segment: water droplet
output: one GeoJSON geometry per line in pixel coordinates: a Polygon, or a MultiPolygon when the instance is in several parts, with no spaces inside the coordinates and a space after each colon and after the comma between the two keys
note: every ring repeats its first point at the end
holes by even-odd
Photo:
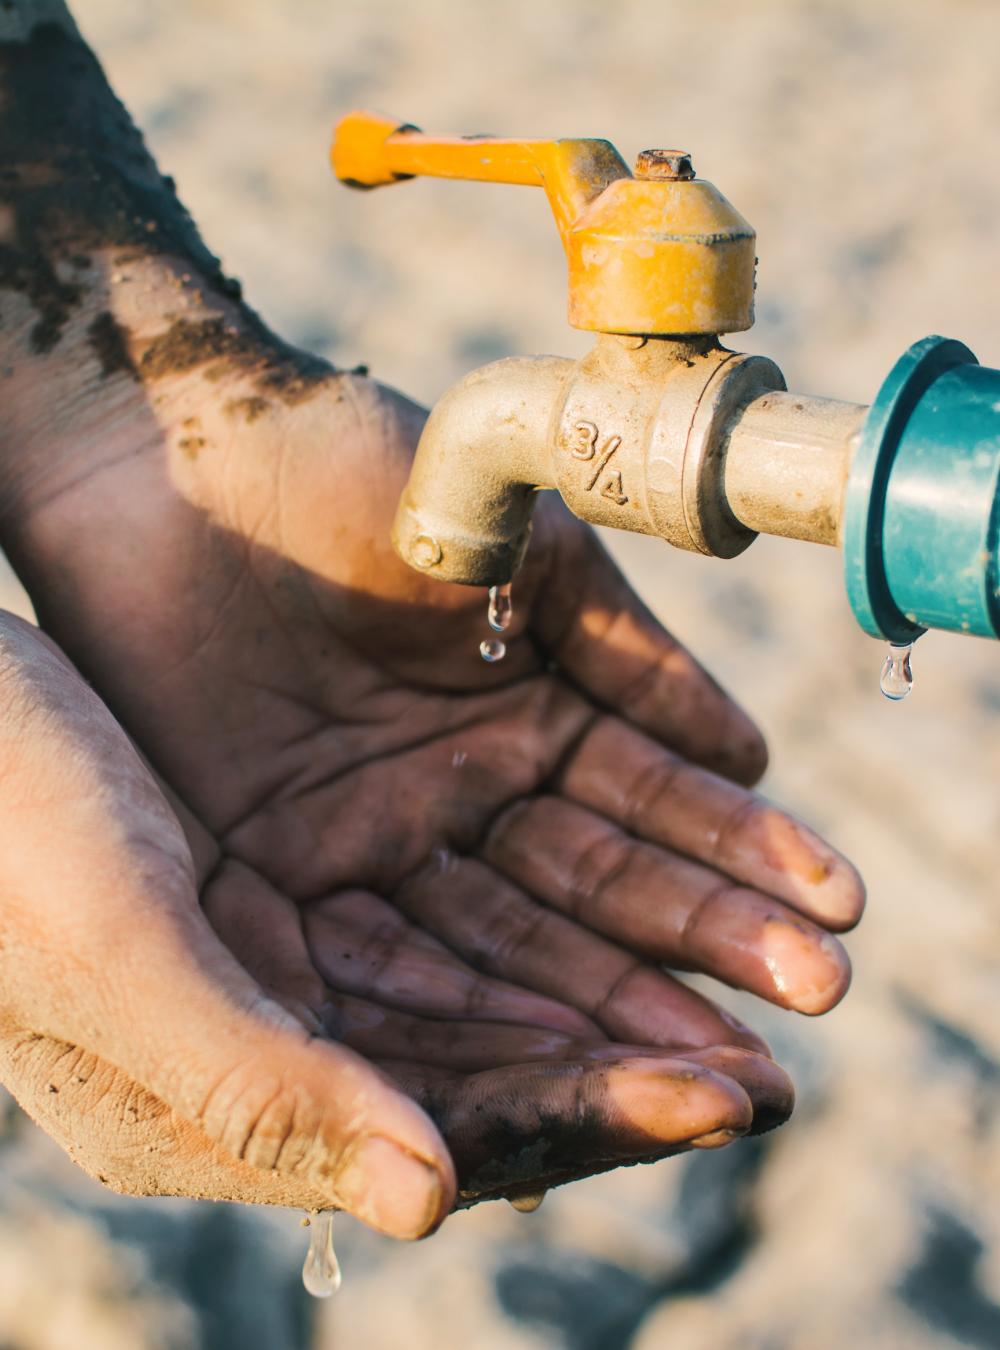
{"type": "Polygon", "coordinates": [[[893,701],[900,701],[910,694],[913,684],[911,665],[912,643],[906,644],[890,644],[887,655],[880,674],[880,688],[883,695],[893,701]]]}
{"type": "Polygon", "coordinates": [[[499,586],[494,586],[489,589],[488,622],[493,631],[500,633],[506,631],[510,625],[513,613],[512,600],[512,583],[509,582],[499,586]]]}
{"type": "Polygon", "coordinates": [[[547,1193],[544,1189],[535,1193],[527,1193],[508,1198],[508,1203],[516,1210],[522,1213],[533,1213],[540,1207],[544,1200],[547,1193]]]}
{"type": "Polygon", "coordinates": [[[500,638],[491,638],[482,641],[479,646],[480,654],[483,660],[489,663],[494,663],[503,659],[506,654],[506,645],[500,638]]]}
{"type": "Polygon", "coordinates": [[[307,1292],[315,1298],[329,1298],[339,1289],[341,1282],[341,1273],[334,1249],[332,1238],[332,1225],[334,1210],[321,1210],[311,1216],[310,1231],[310,1243],[302,1272],[303,1283],[307,1292]]]}
{"type": "Polygon", "coordinates": [[[442,873],[447,873],[455,870],[458,865],[458,858],[450,849],[443,847],[435,847],[432,852],[432,856],[436,869],[442,873]]]}

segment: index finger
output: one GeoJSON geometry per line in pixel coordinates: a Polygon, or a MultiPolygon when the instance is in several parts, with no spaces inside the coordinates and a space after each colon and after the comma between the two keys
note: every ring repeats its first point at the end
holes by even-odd
{"type": "Polygon", "coordinates": [[[661,1157],[683,1149],[718,1147],[747,1132],[753,1125],[753,1103],[747,1090],[733,1077],[695,1059],[645,1053],[631,1058],[627,1053],[611,1059],[529,1063],[462,1075],[438,1067],[379,1060],[380,1067],[423,1106],[442,1131],[459,1175],[460,1203],[558,1184],[615,1166],[661,1157]]]}
{"type": "Polygon", "coordinates": [[[591,727],[564,768],[558,785],[565,796],[623,825],[630,833],[703,862],[741,883],[782,900],[831,930],[844,932],[859,921],[865,902],[865,886],[852,864],[805,825],[755,793],[686,761],[619,719],[603,716],[591,727]]]}

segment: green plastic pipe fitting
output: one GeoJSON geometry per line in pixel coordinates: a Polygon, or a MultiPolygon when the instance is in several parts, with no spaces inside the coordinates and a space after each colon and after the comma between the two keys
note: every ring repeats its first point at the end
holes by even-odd
{"type": "Polygon", "coordinates": [[[980,366],[972,352],[959,341],[931,336],[916,343],[898,360],[879,391],[864,422],[847,480],[842,528],[846,586],[854,614],[865,631],[900,645],[911,642],[929,628],[1000,638],[1000,371],[980,366]]]}

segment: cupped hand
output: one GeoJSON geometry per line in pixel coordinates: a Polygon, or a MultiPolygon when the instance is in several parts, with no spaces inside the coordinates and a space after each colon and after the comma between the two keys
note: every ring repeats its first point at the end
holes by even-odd
{"type": "MultiPolygon", "coordinates": [[[[668,971],[701,971],[802,1013],[824,1012],[845,993],[850,967],[834,932],[857,921],[864,895],[853,868],[810,831],[748,790],[765,763],[754,726],[642,607],[588,531],[551,500],[542,504],[526,568],[514,586],[515,618],[504,663],[482,664],[486,596],[412,574],[389,551],[388,527],[421,421],[418,410],[355,375],[276,382],[265,355],[257,368],[189,369],[165,376],[92,444],[79,444],[25,499],[7,538],[44,624],[91,681],[175,795],[184,831],[114,723],[88,690],[87,734],[100,723],[103,749],[80,749],[94,777],[78,845],[60,847],[66,886],[45,877],[42,954],[19,977],[35,1002],[11,1012],[37,1063],[91,1056],[112,1085],[87,1112],[103,1143],[81,1160],[122,1188],[342,1207],[400,1237],[430,1230],[460,1197],[525,1192],[616,1164],[726,1140],[784,1119],[791,1107],[791,1088],[756,1036],[668,971]],[[122,1101],[135,1103],[144,1128],[123,1131],[122,1101]],[[140,1159],[123,1146],[126,1135],[150,1150],[140,1159]],[[112,842],[97,856],[90,841],[103,830],[112,842]]],[[[55,1134],[52,1112],[74,1118],[63,1082],[17,1091],[55,1134]]],[[[32,852],[15,849],[30,879],[32,852]]]]}
{"type": "MultiPolygon", "coordinates": [[[[453,1203],[455,1183],[450,1156],[431,1120],[391,1084],[393,1078],[434,1107],[459,1164],[482,1175],[472,1192],[533,1188],[588,1168],[692,1145],[708,1147],[782,1119],[791,1105],[790,1087],[781,1071],[762,1056],[733,1047],[671,1053],[612,1043],[592,1021],[566,1004],[481,976],[427,936],[398,953],[410,983],[401,998],[352,995],[353,980],[322,975],[325,929],[340,916],[319,905],[305,922],[321,931],[309,957],[295,907],[248,867],[222,858],[204,829],[160,787],[119,726],[54,645],[21,620],[0,615],[0,682],[6,712],[0,730],[4,783],[0,860],[4,905],[0,971],[0,1064],[5,1082],[36,1119],[88,1170],[122,1191],[345,1207],[386,1232],[415,1237],[435,1225],[453,1203]],[[531,1155],[511,1158],[503,1147],[526,1136],[533,1133],[531,1155]],[[205,920],[203,909],[229,939],[227,949],[205,920]]],[[[373,896],[343,897],[366,921],[373,896]]],[[[358,936],[348,925],[336,942],[346,949],[358,936]]]]}

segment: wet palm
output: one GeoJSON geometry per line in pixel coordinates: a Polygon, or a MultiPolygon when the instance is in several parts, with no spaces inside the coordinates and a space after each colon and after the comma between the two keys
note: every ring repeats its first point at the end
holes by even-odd
{"type": "MultiPolygon", "coordinates": [[[[486,594],[431,582],[401,566],[388,549],[388,527],[420,421],[418,411],[355,377],[331,378],[298,402],[260,401],[237,373],[216,385],[189,374],[164,386],[171,416],[122,424],[81,474],[72,455],[26,510],[14,544],[44,623],[88,676],[192,815],[184,824],[196,857],[200,908],[242,970],[315,1035],[351,1046],[424,1106],[445,1136],[466,1196],[514,1192],[698,1142],[710,1145],[785,1117],[791,1088],[754,1035],[662,968],[703,971],[783,1005],[814,1014],[833,1005],[848,985],[847,957],[829,932],[855,923],[863,896],[853,869],[806,829],[738,785],[757,778],[765,757],[754,727],[641,607],[585,528],[546,501],[524,575],[517,580],[508,659],[493,667],[480,661],[486,594]]],[[[244,1127],[181,1110],[224,1156],[195,1186],[200,1192],[315,1201],[315,1176],[261,1147],[261,1111],[248,1110],[244,1127]],[[281,1176],[281,1185],[233,1179],[232,1158],[281,1176]]]]}

